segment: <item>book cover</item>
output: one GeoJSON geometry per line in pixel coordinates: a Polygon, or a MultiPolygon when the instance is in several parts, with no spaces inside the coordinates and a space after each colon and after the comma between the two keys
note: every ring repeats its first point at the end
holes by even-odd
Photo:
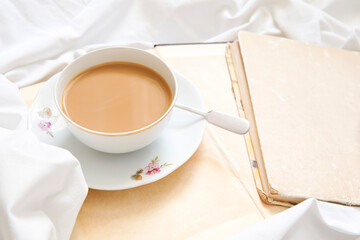
{"type": "Polygon", "coordinates": [[[253,173],[260,197],[266,202],[281,205],[287,205],[297,203],[307,198],[313,197],[322,200],[350,205],[360,205],[360,67],[360,53],[307,44],[287,39],[244,32],[240,32],[237,41],[227,46],[227,61],[232,79],[234,95],[237,101],[239,112],[251,122],[251,129],[246,138],[249,156],[253,169],[253,173]]]}

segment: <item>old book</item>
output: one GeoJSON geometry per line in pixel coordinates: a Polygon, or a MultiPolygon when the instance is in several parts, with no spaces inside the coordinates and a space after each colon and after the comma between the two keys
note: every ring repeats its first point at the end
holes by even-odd
{"type": "Polygon", "coordinates": [[[245,136],[249,155],[258,192],[261,198],[268,203],[283,205],[295,204],[307,198],[313,197],[322,200],[350,205],[360,205],[360,53],[307,44],[287,39],[244,32],[240,32],[237,41],[227,45],[227,61],[239,112],[251,122],[250,132],[245,136]]]}

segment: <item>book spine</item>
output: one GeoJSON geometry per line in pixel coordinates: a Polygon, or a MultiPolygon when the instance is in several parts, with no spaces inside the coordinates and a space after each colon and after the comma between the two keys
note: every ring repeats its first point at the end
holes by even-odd
{"type": "MultiPolygon", "coordinates": [[[[268,184],[266,173],[262,175],[260,170],[259,172],[259,167],[264,167],[259,165],[255,156],[254,148],[251,137],[250,133],[244,134],[244,136],[249,158],[250,163],[253,176],[259,197],[267,204],[273,204],[283,206],[290,207],[295,204],[290,202],[284,201],[278,201],[273,199],[272,194],[275,191],[268,184]]],[[[232,87],[232,91],[235,99],[239,115],[243,118],[246,118],[245,114],[244,107],[240,91],[240,87],[235,68],[234,63],[231,52],[231,44],[227,44],[226,51],[225,55],[232,87]]]]}

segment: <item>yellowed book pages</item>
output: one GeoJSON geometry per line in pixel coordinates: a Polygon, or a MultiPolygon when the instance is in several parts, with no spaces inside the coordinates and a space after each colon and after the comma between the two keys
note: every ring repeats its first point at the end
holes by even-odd
{"type": "Polygon", "coordinates": [[[241,32],[238,37],[238,41],[229,47],[231,54],[245,114],[253,124],[250,131],[251,145],[254,151],[249,153],[253,155],[258,165],[260,180],[259,188],[268,202],[284,201],[293,202],[298,202],[306,198],[313,197],[323,200],[351,205],[360,205],[360,78],[360,53],[311,45],[287,39],[241,32]]]}

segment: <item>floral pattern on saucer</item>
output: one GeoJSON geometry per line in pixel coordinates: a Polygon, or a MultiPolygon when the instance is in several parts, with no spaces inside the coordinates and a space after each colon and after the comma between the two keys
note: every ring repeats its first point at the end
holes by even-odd
{"type": "Polygon", "coordinates": [[[53,116],[53,114],[51,108],[47,107],[44,107],[42,111],[38,112],[38,114],[40,118],[40,120],[37,126],[44,132],[49,135],[49,136],[54,137],[53,133],[52,132],[52,127],[53,123],[57,120],[57,116],[53,116]]]}
{"type": "Polygon", "coordinates": [[[140,169],[133,175],[130,177],[134,180],[142,180],[142,175],[145,171],[145,175],[153,175],[160,172],[162,168],[172,165],[165,162],[164,164],[159,165],[160,159],[159,161],[158,156],[156,156],[156,158],[149,163],[144,169],[140,169]]]}

